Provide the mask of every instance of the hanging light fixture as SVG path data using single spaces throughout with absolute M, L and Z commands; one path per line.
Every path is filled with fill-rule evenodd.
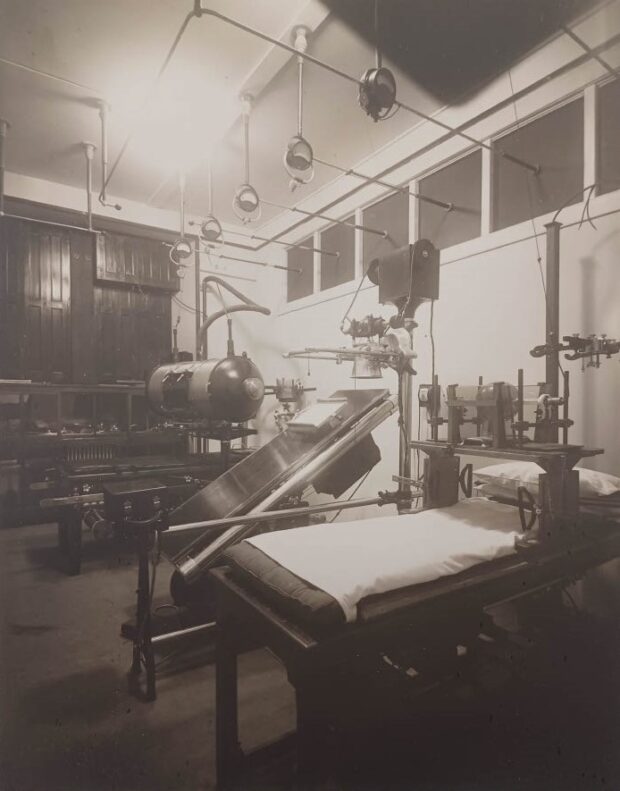
M 174 243 L 170 250 L 170 259 L 174 264 L 179 265 L 181 261 L 191 256 L 193 252 L 193 248 L 191 244 L 185 237 L 185 174 L 180 171 L 179 178 L 179 203 L 180 237 Z
M 250 222 L 259 218 L 261 211 L 260 200 L 258 194 L 250 182 L 249 147 L 249 122 L 252 98 L 249 94 L 245 94 L 242 98 L 243 126 L 244 130 L 244 182 L 236 191 L 233 201 L 233 209 L 237 217 L 245 223 Z
M 200 235 L 204 242 L 217 243 L 223 241 L 223 230 L 220 223 L 213 213 L 213 195 L 212 172 L 212 164 L 210 159 L 208 165 L 208 213 L 200 227 Z
M 301 25 L 294 30 L 294 47 L 301 54 L 297 56 L 298 66 L 298 127 L 297 134 L 288 141 L 284 156 L 284 165 L 291 178 L 289 185 L 292 192 L 299 186 L 309 183 L 314 178 L 313 150 L 310 144 L 303 136 L 303 67 L 304 59 L 302 55 L 307 51 L 307 29 Z
M 358 97 L 360 106 L 374 121 L 385 120 L 389 115 L 396 100 L 396 82 L 393 73 L 382 65 L 382 56 L 379 45 L 379 0 L 375 0 L 374 11 L 375 36 L 376 40 L 376 66 L 365 71 L 360 80 L 359 93 Z

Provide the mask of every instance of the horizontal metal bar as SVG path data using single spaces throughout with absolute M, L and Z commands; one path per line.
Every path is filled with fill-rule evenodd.
M 299 269 L 295 270 L 283 265 L 272 264 L 272 263 L 236 257 L 216 252 L 217 248 L 207 246 L 207 249 L 203 250 L 199 248 L 192 248 L 192 253 L 200 255 L 207 255 L 211 261 L 211 258 L 240 262 L 263 267 L 278 269 L 286 271 L 293 271 L 302 272 Z M 183 268 L 194 269 L 194 264 L 184 264 L 179 262 L 176 265 Z M 173 244 L 166 242 L 162 242 L 167 248 L 174 248 Z
M 209 622 L 207 623 L 198 625 L 163 634 L 156 635 L 151 638 L 151 643 L 155 645 L 181 638 L 202 632 L 210 632 L 215 630 L 216 624 L 215 622 Z
M 365 232 L 381 236 L 383 238 L 387 238 L 388 234 L 386 230 L 380 230 L 372 228 L 359 224 L 333 218 L 322 214 L 318 212 L 313 212 L 301 209 L 298 207 L 286 206 L 273 202 L 262 199 L 262 202 L 270 206 L 284 210 L 300 213 L 311 218 L 318 218 L 326 220 L 332 223 L 338 224 L 350 227 L 354 229 L 359 229 Z
M 196 529 L 216 528 L 234 526 L 244 524 L 266 522 L 283 519 L 289 519 L 317 513 L 376 505 L 380 505 L 384 502 L 381 497 L 376 497 L 321 504 L 304 507 L 262 512 L 240 516 L 226 517 L 218 519 L 172 526 L 168 528 L 167 533 L 181 533 Z
M 616 77 L 620 75 L 620 71 L 612 66 L 596 52 L 590 47 L 576 34 L 567 26 L 562 26 L 562 28 L 566 34 L 582 48 L 590 57 L 594 59 L 607 71 L 613 76 Z
M 453 203 L 443 201 L 411 191 L 407 187 L 399 186 L 386 182 L 381 179 L 369 176 L 358 172 L 351 168 L 346 168 L 324 160 L 314 156 L 314 160 L 320 164 L 334 169 L 346 175 L 350 175 L 363 180 L 369 183 L 373 183 L 411 196 L 420 201 L 438 206 L 450 211 L 455 207 Z
M 527 169 L 536 175 L 540 174 L 541 168 L 539 164 L 532 164 L 510 154 L 497 147 L 473 137 L 470 135 L 441 121 L 437 118 L 396 100 L 395 105 L 427 121 L 436 125 L 453 134 L 455 134 L 472 143 L 488 150 L 494 155 L 507 159 Z
M 73 505 L 102 505 L 104 501 L 104 497 L 102 493 L 95 493 L 91 494 L 75 495 L 70 496 L 50 498 L 42 498 L 39 505 L 44 508 L 49 508 Z
M 273 243 L 290 248 L 295 248 L 320 253 L 324 255 L 335 257 L 340 257 L 339 252 L 328 251 L 324 249 L 298 243 L 287 242 L 282 240 L 273 240 L 256 234 L 246 233 L 237 230 L 230 231 L 231 235 L 269 243 Z M 198 226 L 201 224 L 195 221 L 191 221 L 187 224 L 191 226 Z
M 3 213 L 2 216 L 7 218 L 19 220 L 50 226 L 54 228 L 64 228 L 66 229 L 82 231 L 86 233 L 96 234 L 100 234 L 104 232 L 91 228 L 64 223 L 50 221 L 24 216 L 6 213 Z M 87 213 L 81 212 L 83 216 L 87 217 Z
M 264 267 L 277 269 L 287 271 L 296 271 L 301 273 L 301 270 L 297 269 L 293 269 L 283 265 L 279 265 L 266 262 L 253 261 L 223 254 L 214 253 L 214 257 L 220 259 L 246 263 Z M 197 252 L 209 255 L 212 253 L 206 251 L 199 251 Z

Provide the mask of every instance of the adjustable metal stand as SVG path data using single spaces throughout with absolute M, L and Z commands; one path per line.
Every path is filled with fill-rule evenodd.
M 151 577 L 149 569 L 149 551 L 153 543 L 157 541 L 157 532 L 162 526 L 161 519 L 159 515 L 145 523 L 130 523 L 127 527 L 133 527 L 136 531 L 138 558 L 138 577 L 136 618 L 135 631 L 133 635 L 133 657 L 131 666 L 128 676 L 128 684 L 130 693 L 147 701 L 152 701 L 156 700 L 155 667 L 154 654 L 152 642 L 151 617 Z M 146 686 L 143 692 L 140 682 L 144 665 Z

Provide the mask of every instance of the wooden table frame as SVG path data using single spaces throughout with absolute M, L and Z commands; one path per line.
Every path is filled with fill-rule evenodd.
M 237 659 L 241 653 L 257 647 L 268 647 L 285 666 L 289 681 L 295 689 L 297 712 L 297 771 L 302 783 L 311 786 L 319 774 L 321 742 L 325 732 L 326 705 L 330 702 L 330 676 L 352 661 L 385 650 L 386 646 L 415 634 L 416 641 L 453 639 L 456 646 L 463 624 L 473 619 L 479 623 L 485 609 L 494 605 L 566 584 L 579 578 L 588 570 L 620 555 L 620 524 L 595 525 L 589 522 L 581 525 L 572 541 L 547 547 L 535 547 L 506 558 L 482 564 L 470 573 L 441 579 L 430 585 L 420 586 L 420 593 L 412 597 L 406 607 L 367 622 L 347 625 L 328 635 L 321 637 L 294 623 L 267 605 L 252 591 L 240 584 L 227 566 L 210 571 L 217 598 L 216 689 L 216 772 L 218 788 L 229 788 L 239 777 L 251 757 L 244 754 L 239 743 L 238 722 Z

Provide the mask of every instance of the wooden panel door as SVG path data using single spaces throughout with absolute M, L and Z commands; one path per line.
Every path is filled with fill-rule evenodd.
M 0 378 L 22 378 L 22 358 L 21 351 L 24 345 L 23 282 L 20 265 L 21 257 L 20 247 L 16 224 L 10 219 L 4 217 L 0 219 Z
M 9 378 L 26 378 L 38 381 L 70 381 L 71 372 L 70 279 L 70 240 L 66 231 L 45 225 L 3 218 L 1 228 L 0 259 L 0 375 Z
M 22 222 L 21 232 L 23 257 L 25 338 L 22 353 L 24 376 L 37 381 L 63 382 L 71 380 L 70 265 L 70 239 L 65 230 Z

